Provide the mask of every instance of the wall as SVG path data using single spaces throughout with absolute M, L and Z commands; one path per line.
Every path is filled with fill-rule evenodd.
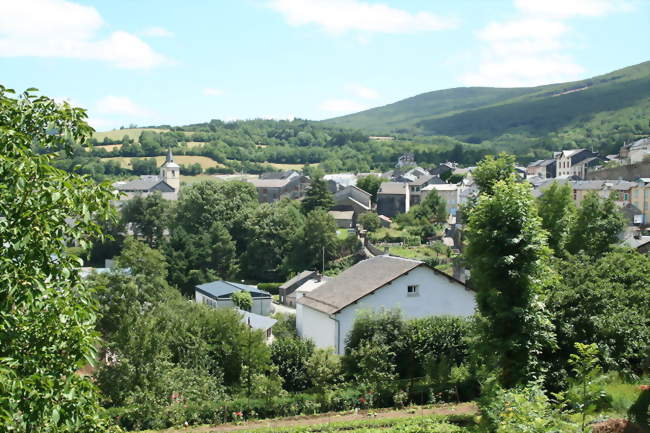
M 195 291 L 195 301 L 198 303 L 204 303 L 213 307 L 225 307 L 234 308 L 235 306 L 233 302 L 229 299 L 216 301 L 209 297 L 204 295 L 197 291 Z M 271 299 L 257 299 L 253 298 L 253 306 L 251 310 L 252 313 L 268 316 L 271 312 Z
M 336 343 L 337 326 L 336 321 L 331 318 L 327 315 L 311 308 L 298 303 L 296 306 L 296 326 L 298 335 L 303 338 L 311 338 L 318 348 L 334 347 Z
M 389 284 L 377 290 L 374 294 L 368 295 L 335 315 L 340 323 L 340 332 L 337 350 L 341 355 L 344 351 L 345 337 L 352 328 L 355 319 L 359 310 L 377 310 L 381 308 L 401 308 L 404 318 L 415 318 L 439 315 L 468 316 L 474 314 L 476 305 L 473 292 L 426 267 L 420 266 Z M 418 284 L 418 296 L 407 296 L 407 285 Z
M 634 181 L 640 177 L 650 177 L 650 161 L 636 164 L 627 165 L 592 171 L 588 171 L 585 175 L 585 179 L 590 180 L 612 180 L 621 179 L 630 181 Z

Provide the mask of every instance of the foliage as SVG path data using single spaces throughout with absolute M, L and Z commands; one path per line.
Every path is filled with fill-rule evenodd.
M 39 155 L 36 151 L 60 151 L 69 157 L 72 152 L 70 142 L 85 140 L 93 130 L 85 123 L 86 114 L 84 110 L 34 94 L 35 89 L 30 89 L 14 100 L 13 91 L 0 86 L 0 216 L 0 241 L 2 248 L 0 259 L 0 423 L 2 431 L 25 432 L 91 432 L 106 431 L 107 427 L 102 420 L 96 388 L 90 380 L 75 373 L 80 368 L 94 361 L 98 337 L 94 330 L 97 305 L 79 272 L 80 258 L 65 253 L 67 246 L 75 243 L 85 249 L 89 241 L 101 235 L 100 227 L 95 221 L 114 218 L 109 201 L 114 197 L 108 184 L 97 185 L 86 177 L 66 173 L 51 166 L 51 155 Z
M 370 174 L 366 176 L 360 177 L 357 181 L 357 187 L 371 194 L 371 200 L 376 203 L 377 193 L 382 183 L 382 179 L 378 176 Z
M 548 305 L 553 314 L 559 348 L 554 354 L 554 382 L 560 383 L 567 374 L 564 370 L 576 343 L 592 342 L 598 345 L 605 369 L 638 374 L 642 372 L 642 364 L 650 344 L 650 300 L 646 293 L 650 285 L 650 258 L 635 251 L 621 249 L 610 252 L 595 260 L 587 256 L 576 256 L 569 259 L 555 262 L 555 267 L 561 275 L 561 279 L 549 293 Z
M 548 433 L 554 431 L 558 431 L 559 427 L 556 417 L 548 399 L 540 385 L 534 383 L 523 387 L 518 387 L 507 390 L 498 387 L 489 394 L 482 397 L 481 408 L 483 425 L 487 431 L 498 433 Z
M 381 222 L 378 215 L 372 212 L 366 212 L 359 217 L 359 222 L 363 227 L 366 231 L 373 232 L 381 227 Z
M 232 294 L 232 301 L 235 306 L 240 309 L 245 311 L 249 311 L 252 309 L 253 303 L 252 295 L 249 292 L 241 290 L 242 291 L 237 291 Z
M 426 212 L 425 217 L 431 222 L 438 223 L 442 223 L 446 222 L 447 217 L 446 204 L 445 200 L 438 193 L 434 188 L 427 194 L 425 198 L 420 204 L 420 208 Z
M 197 232 L 187 233 L 182 227 L 175 227 L 166 241 L 164 246 L 164 250 L 169 266 L 169 280 L 171 284 L 177 286 L 185 295 L 192 295 L 195 285 L 219 279 L 228 279 L 234 277 L 239 271 L 238 257 L 235 243 L 225 226 L 216 220 L 212 225 Z
M 601 375 L 602 371 L 599 365 L 598 356 L 598 347 L 594 344 L 589 344 L 575 343 L 575 347 L 578 353 L 572 353 L 568 363 L 572 368 L 573 376 L 569 380 L 569 387 L 566 393 L 562 397 L 570 408 L 581 414 L 581 430 L 585 430 L 586 415 L 595 411 L 606 395 L 605 393 Z
M 288 391 L 301 391 L 309 387 L 312 383 L 313 377 L 308 374 L 307 364 L 314 351 L 314 343 L 310 340 L 306 340 L 296 337 L 277 338 L 277 337 L 271 345 L 271 360 L 278 369 L 278 374 L 283 378 L 284 388 Z
M 337 256 L 339 243 L 336 236 L 336 225 L 334 219 L 324 209 L 317 209 L 306 214 L 305 222 L 302 228 L 294 234 L 290 247 L 290 252 L 287 265 L 288 269 L 295 272 L 299 272 L 305 269 L 320 269 L 323 265 L 323 260 L 327 266 L 327 263 Z
M 544 232 L 528 185 L 518 183 L 512 177 L 483 187 L 492 191 L 492 195 L 482 193 L 469 216 L 469 222 L 466 234 L 468 242 L 465 255 L 472 273 L 471 285 L 477 289 L 477 303 L 481 318 L 481 336 L 477 345 L 489 360 L 494 356 L 500 372 L 500 383 L 507 387 L 525 382 L 529 379 L 541 377 L 545 367 L 538 360 L 544 350 L 553 346 L 555 341 L 549 315 L 540 296 L 543 279 L 549 268 L 545 264 L 548 254 Z M 509 160 L 504 157 L 501 161 Z
M 327 188 L 327 184 L 322 177 L 316 177 L 311 180 L 310 185 L 301 203 L 301 210 L 306 215 L 312 211 L 319 209 L 327 211 L 334 205 L 333 197 Z
M 290 254 L 291 241 L 304 223 L 304 217 L 301 213 L 298 204 L 294 201 L 282 200 L 272 204 L 262 204 L 254 212 L 249 221 L 247 237 L 247 245 L 242 258 L 242 268 L 248 277 L 263 281 L 274 281 L 283 280 L 286 274 L 283 264 L 283 259 Z
M 154 248 L 162 243 L 164 229 L 166 228 L 169 208 L 169 201 L 162 198 L 161 194 L 158 192 L 145 197 L 137 196 L 125 203 L 121 210 L 124 223 L 130 223 L 135 236 L 137 237 L 142 236 L 150 247 Z
M 480 193 L 489 194 L 493 194 L 493 190 L 496 183 L 500 181 L 506 181 L 515 175 L 515 156 L 505 153 L 501 153 L 496 158 L 492 155 L 488 155 L 481 161 L 477 165 L 472 174 L 475 184 L 478 186 Z
M 297 337 L 296 322 L 296 318 L 295 314 L 290 314 L 276 313 L 271 317 L 278 321 L 273 327 L 273 335 L 279 339 L 284 338 L 288 338 Z
M 582 251 L 593 257 L 597 257 L 610 250 L 612 245 L 618 241 L 618 237 L 625 225 L 625 220 L 614 200 L 614 195 L 604 200 L 598 196 L 596 192 L 590 192 L 584 198 L 578 211 L 567 240 L 567 250 L 574 255 Z
M 326 349 L 315 348 L 305 365 L 308 377 L 311 378 L 312 382 L 316 388 L 322 391 L 328 387 L 334 385 L 340 380 L 342 373 L 340 357 L 335 353 L 331 347 Z
M 462 364 L 466 359 L 468 354 L 468 340 L 471 330 L 471 323 L 469 319 L 450 316 L 434 316 L 407 321 L 405 336 L 406 341 L 405 346 L 408 353 L 405 358 L 413 360 L 406 365 L 409 377 L 418 377 L 429 375 L 436 379 L 434 369 L 442 362 L 448 362 L 453 366 Z
M 543 193 L 537 200 L 539 215 L 542 220 L 542 228 L 548 232 L 548 242 L 549 246 L 557 256 L 563 256 L 568 235 L 575 213 L 575 208 L 572 197 L 573 191 L 570 183 L 560 184 L 554 181 Z

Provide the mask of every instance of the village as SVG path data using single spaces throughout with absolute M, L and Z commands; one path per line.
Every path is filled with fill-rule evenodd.
M 250 293 L 252 303 L 241 319 L 251 326 L 264 332 L 270 345 L 273 340 L 274 312 L 295 315 L 298 336 L 313 340 L 318 348 L 333 347 L 336 353 L 343 354 L 345 340 L 359 311 L 399 308 L 407 319 L 448 314 L 467 317 L 472 315 L 476 306 L 472 289 L 465 284 L 468 274 L 461 261 L 463 224 L 461 209 L 479 193 L 472 176 L 473 167 L 462 168 L 453 162 L 446 162 L 431 170 L 418 167 L 412 152 L 400 156 L 393 170 L 382 173 L 340 173 L 323 175 L 328 192 L 333 196 L 333 205 L 328 211 L 338 230 L 358 236 L 361 241 L 363 259 L 333 278 L 324 275 L 324 269 L 306 269 L 274 288 L 274 294 L 247 283 L 217 280 L 196 285 L 194 301 L 216 307 L 238 308 L 232 297 L 238 292 Z M 622 146 L 619 154 L 602 157 L 586 149 L 555 151 L 552 159 L 535 161 L 524 167 L 515 167 L 520 180 L 531 184 L 534 197 L 540 197 L 552 183 L 569 184 L 574 203 L 578 208 L 587 193 L 594 192 L 604 200 L 611 196 L 627 221 L 626 229 L 619 234 L 620 243 L 650 254 L 650 177 L 636 177 L 637 173 L 646 173 L 650 162 L 650 138 L 645 138 Z M 409 247 L 399 237 L 391 242 L 372 242 L 372 231 L 394 227 L 393 219 L 423 202 L 432 191 L 444 201 L 445 216 L 439 234 L 410 244 L 416 249 L 436 244 L 448 249 L 446 272 L 409 254 L 403 257 L 398 254 Z M 214 175 L 216 182 L 245 182 L 254 185 L 260 203 L 274 203 L 283 199 L 302 200 L 310 187 L 310 178 L 296 171 L 291 170 L 253 175 Z M 121 194 L 118 207 L 126 200 L 158 193 L 166 200 L 177 200 L 181 190 L 182 180 L 179 168 L 170 149 L 158 176 L 144 176 L 136 180 L 113 184 Z M 379 179 L 375 197 L 357 186 L 357 182 L 369 176 Z M 379 225 L 368 230 L 361 222 L 367 213 L 376 214 Z M 392 246 L 399 248 L 398 253 L 389 253 Z M 460 179 L 456 184 L 442 179 Z M 614 175 L 624 172 L 626 179 Z

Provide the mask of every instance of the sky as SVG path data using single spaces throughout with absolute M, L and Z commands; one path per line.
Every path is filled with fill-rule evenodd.
M 34 86 L 46 95 L 88 109 L 89 123 L 99 131 L 131 125 L 182 125 L 220 119 L 277 118 L 326 119 L 386 104 L 429 91 L 466 86 L 519 87 L 579 80 L 650 60 L 650 0 L 203 0 L 114 0 L 110 1 L 62 0 L 0 0 L 0 85 L 20 91 Z

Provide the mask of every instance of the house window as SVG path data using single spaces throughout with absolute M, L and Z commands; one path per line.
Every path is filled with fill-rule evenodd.
M 419 294 L 418 289 L 418 285 L 408 285 L 407 290 L 407 296 L 418 296 Z
M 628 193 L 624 193 L 623 195 L 624 197 L 624 201 L 628 201 L 629 200 L 629 196 Z

